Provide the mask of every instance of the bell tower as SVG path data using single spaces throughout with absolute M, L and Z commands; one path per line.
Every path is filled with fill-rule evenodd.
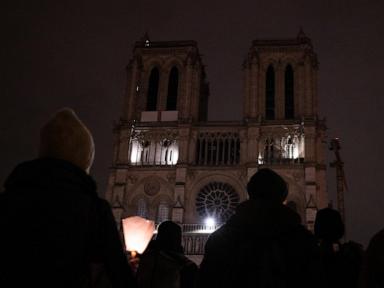
M 134 44 L 132 58 L 127 67 L 127 82 L 121 116 L 119 122 L 115 124 L 114 131 L 115 136 L 113 166 L 110 171 L 108 190 L 106 196 L 112 206 L 116 221 L 119 225 L 122 218 L 131 215 L 138 215 L 155 221 L 159 223 L 165 220 L 171 220 L 182 223 L 185 218 L 185 186 L 190 155 L 194 150 L 194 143 L 190 140 L 192 133 L 192 127 L 206 121 L 209 89 L 203 64 L 196 41 L 151 41 L 147 34 Z
M 292 179 L 292 183 L 296 183 L 304 187 L 303 191 L 290 191 L 292 200 L 305 218 L 310 229 L 313 223 L 317 207 L 325 207 L 327 202 L 325 170 L 326 166 L 324 157 L 325 123 L 318 117 L 317 100 L 317 83 L 318 61 L 310 40 L 301 29 L 296 38 L 290 39 L 262 40 L 254 40 L 244 63 L 245 88 L 244 111 L 244 119 L 248 127 L 248 167 L 268 166 Z
M 146 121 L 159 120 L 189 122 L 205 121 L 207 117 L 208 91 L 208 85 L 205 81 L 205 73 L 197 45 L 196 41 L 164 41 L 152 42 L 146 34 L 141 41 L 135 43 L 133 51 L 133 57 L 127 67 L 127 83 L 125 99 L 123 107 L 122 118 L 127 121 Z

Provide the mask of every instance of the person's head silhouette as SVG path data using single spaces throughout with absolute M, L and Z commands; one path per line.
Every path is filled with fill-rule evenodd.
M 275 201 L 282 203 L 286 198 L 288 194 L 288 188 L 286 183 L 281 176 L 272 170 L 267 168 L 264 168 L 259 170 L 252 176 L 247 185 L 247 191 L 249 195 L 250 199 L 263 199 Z
M 160 249 L 174 251 L 178 252 L 182 252 L 181 242 L 182 240 L 182 232 L 181 227 L 177 224 L 171 221 L 164 221 L 159 225 L 157 234 L 156 239 L 157 244 Z
M 314 228 L 315 236 L 319 239 L 329 242 L 336 242 L 343 237 L 344 233 L 344 225 L 342 221 L 340 213 L 338 211 L 331 208 L 325 208 L 318 211 L 316 216 Z

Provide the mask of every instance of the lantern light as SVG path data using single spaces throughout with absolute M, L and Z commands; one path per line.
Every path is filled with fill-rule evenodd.
M 124 239 L 125 243 L 126 250 L 131 252 L 131 256 L 135 258 L 136 252 L 142 254 L 145 250 L 147 246 L 152 238 L 155 229 L 155 225 L 153 221 L 148 220 L 138 216 L 132 216 L 134 217 L 129 217 L 122 220 L 123 226 Z

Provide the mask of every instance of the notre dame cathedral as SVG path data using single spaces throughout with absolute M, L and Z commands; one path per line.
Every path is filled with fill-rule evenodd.
M 317 83 L 318 61 L 310 40 L 301 30 L 297 37 L 292 39 L 254 40 L 243 63 L 244 85 L 244 101 L 243 119 L 239 121 L 207 121 L 209 89 L 203 62 L 196 41 L 150 41 L 148 37 L 135 43 L 132 59 L 127 67 L 127 84 L 121 118 L 114 128 L 114 153 L 106 197 L 111 204 L 117 223 L 123 218 L 134 215 L 138 215 L 159 223 L 165 220 L 172 220 L 181 224 L 184 232 L 183 244 L 188 255 L 202 255 L 203 246 L 212 226 L 225 222 L 234 212 L 237 205 L 247 198 L 246 185 L 249 178 L 261 167 L 269 167 L 282 176 L 289 185 L 288 204 L 300 214 L 303 222 L 311 229 L 317 209 L 327 206 L 325 147 L 325 123 L 317 115 Z M 205 223 L 208 216 L 216 223 Z

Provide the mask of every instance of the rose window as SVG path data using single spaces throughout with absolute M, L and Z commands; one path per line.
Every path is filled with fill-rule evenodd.
M 231 185 L 221 182 L 211 182 L 202 188 L 199 192 L 196 198 L 196 205 L 197 211 L 200 216 L 207 217 L 214 217 L 216 221 L 220 221 L 224 222 L 234 213 L 236 208 L 239 203 L 239 196 Z

